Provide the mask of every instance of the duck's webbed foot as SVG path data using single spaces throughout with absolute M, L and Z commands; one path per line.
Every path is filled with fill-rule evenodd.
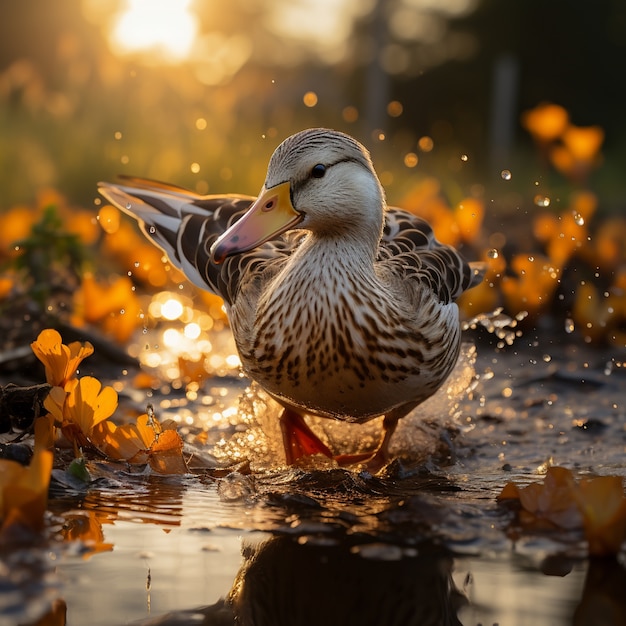
M 389 450 L 389 444 L 397 426 L 399 417 L 394 411 L 384 417 L 383 424 L 383 436 L 377 448 L 373 451 L 363 453 L 339 455 L 334 457 L 339 465 L 348 465 L 361 464 L 369 471 L 374 473 L 378 471 L 388 464 L 392 459 Z
M 332 459 L 333 455 L 329 448 L 319 439 L 306 423 L 302 415 L 289 408 L 284 408 L 280 421 L 287 464 L 291 465 L 303 456 L 319 454 L 320 453 Z

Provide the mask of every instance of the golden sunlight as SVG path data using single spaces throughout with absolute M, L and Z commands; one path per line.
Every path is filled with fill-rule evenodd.
M 126 54 L 139 53 L 149 54 L 152 60 L 173 63 L 180 62 L 188 58 L 193 46 L 198 28 L 197 17 L 190 8 L 191 0 L 127 0 L 125 10 L 118 15 L 111 32 L 111 45 L 116 53 Z

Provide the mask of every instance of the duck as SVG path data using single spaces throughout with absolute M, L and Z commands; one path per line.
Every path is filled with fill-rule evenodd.
M 259 195 L 201 195 L 175 185 L 127 176 L 114 183 L 102 182 L 97 187 L 104 198 L 137 221 L 144 233 L 192 283 L 222 297 L 244 373 L 282 406 L 280 421 L 286 464 L 292 465 L 311 455 L 323 454 L 343 465 L 358 464 L 377 469 L 392 461 L 388 446 L 399 421 L 443 386 L 457 362 L 461 346 L 461 322 L 456 298 L 482 280 L 483 266 L 466 261 L 454 247 L 439 242 L 427 221 L 403 209 L 389 206 L 368 150 L 354 138 L 342 132 L 325 128 L 309 128 L 288 137 L 272 153 Z M 334 454 L 306 422 L 310 415 L 359 424 L 382 416 L 382 434 L 375 449 L 363 454 Z

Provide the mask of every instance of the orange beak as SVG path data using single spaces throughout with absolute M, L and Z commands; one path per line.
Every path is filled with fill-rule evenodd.
M 254 249 L 276 236 L 294 227 L 303 219 L 304 215 L 295 210 L 292 204 L 290 194 L 290 182 L 285 182 L 268 189 L 262 188 L 260 195 L 249 209 L 246 214 L 221 235 L 213 245 L 211 251 L 213 261 L 218 264 L 222 263 L 227 257 Z

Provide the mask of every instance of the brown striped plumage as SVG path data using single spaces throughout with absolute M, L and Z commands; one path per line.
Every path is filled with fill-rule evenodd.
M 460 326 L 455 298 L 479 281 L 481 275 L 452 248 L 437 242 L 427 222 L 403 210 L 386 207 L 384 194 L 365 148 L 346 135 L 325 129 L 310 129 L 288 138 L 277 148 L 270 161 L 265 184 L 257 200 L 240 196 L 200 196 L 179 188 L 140 179 L 127 179 L 121 184 L 101 183 L 100 190 L 105 197 L 138 220 L 144 231 L 195 284 L 223 296 L 245 373 L 285 406 L 285 433 L 290 430 L 289 420 L 295 419 L 297 429 L 307 429 L 300 415 L 307 413 L 359 423 L 383 414 L 388 432 L 374 460 L 378 464 L 386 459 L 386 446 L 397 420 L 436 391 L 455 366 L 460 347 Z M 289 213 L 280 224 L 260 234 L 253 231 L 269 217 L 278 221 L 278 205 L 287 204 Z M 286 433 L 287 461 L 317 448 L 302 448 Z

